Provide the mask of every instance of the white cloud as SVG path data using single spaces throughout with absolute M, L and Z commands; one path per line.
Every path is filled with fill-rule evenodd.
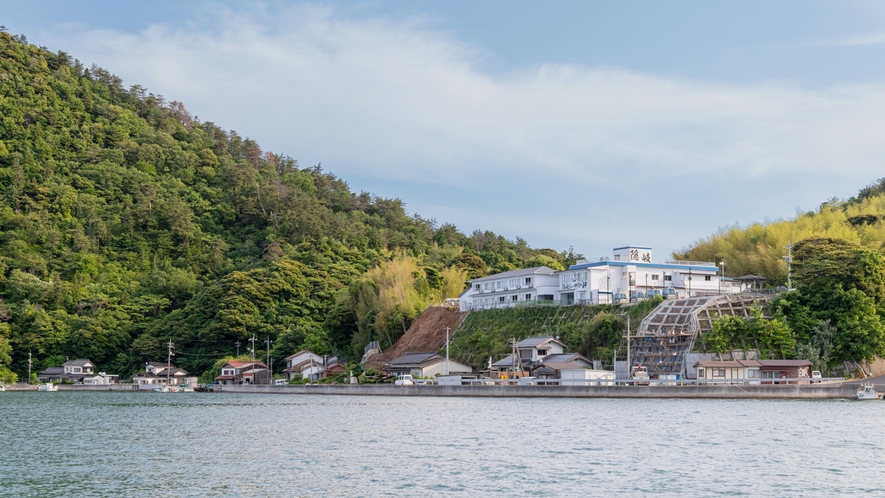
M 740 87 L 664 78 L 617 68 L 546 64 L 501 75 L 483 70 L 486 53 L 432 27 L 425 19 L 350 18 L 326 7 L 303 5 L 245 11 L 234 10 L 204 11 L 201 17 L 178 27 L 155 25 L 136 33 L 68 26 L 40 34 L 40 42 L 62 48 L 85 62 L 95 62 L 133 83 L 182 102 L 198 116 L 257 139 L 265 149 L 288 153 L 306 165 L 320 162 L 341 177 L 411 182 L 416 192 L 392 192 L 426 216 L 444 217 L 420 208 L 435 205 L 422 194 L 446 185 L 452 196 L 454 221 L 469 232 L 477 218 L 487 223 L 483 228 L 518 225 L 509 220 L 531 192 L 543 210 L 552 209 L 563 226 L 592 223 L 595 233 L 574 238 L 577 251 L 610 233 L 621 233 L 623 220 L 595 216 L 575 207 L 580 200 L 602 206 L 618 206 L 659 238 L 661 224 L 639 218 L 650 211 L 637 208 L 658 197 L 689 197 L 705 207 L 703 228 L 728 224 L 740 216 L 722 205 L 722 183 L 759 181 L 758 195 L 768 191 L 772 175 L 802 175 L 809 179 L 838 167 L 844 178 L 877 178 L 885 148 L 885 85 L 855 85 L 814 92 L 775 85 Z M 537 235 L 545 240 L 528 240 L 534 246 L 567 240 L 543 235 L 551 226 L 539 226 L 512 235 Z M 479 190 L 494 191 L 482 206 L 483 214 L 471 217 L 469 206 Z M 773 217 L 791 214 L 797 204 L 810 204 L 807 199 L 785 200 L 786 212 L 765 213 Z M 657 244 L 657 240 L 603 240 L 602 244 Z M 662 241 L 668 249 L 679 248 L 692 240 Z

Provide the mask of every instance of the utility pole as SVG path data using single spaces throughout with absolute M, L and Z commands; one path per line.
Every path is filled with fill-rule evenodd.
M 632 378 L 631 354 L 630 347 L 631 342 L 630 335 L 630 316 L 628 313 L 627 318 L 627 358 L 628 378 Z
M 511 378 L 515 378 L 516 373 L 517 363 L 519 361 L 518 357 L 517 342 L 515 338 L 510 339 L 512 349 L 511 360 L 512 358 L 511 365 Z M 521 361 L 520 363 L 520 370 L 521 368 Z
M 267 350 L 266 352 L 267 364 L 266 364 L 269 368 L 270 364 L 270 349 L 273 342 L 273 341 L 269 339 L 269 337 L 265 340 Z
M 720 268 L 719 285 L 719 296 L 720 294 L 721 296 L 722 280 L 724 276 L 724 270 L 725 262 L 723 261 L 719 263 Z
M 446 333 L 446 355 L 445 374 L 449 376 L 449 335 L 450 327 L 446 327 L 445 329 Z
M 31 375 L 32 361 L 32 354 L 30 350 L 29 352 L 28 365 L 28 377 L 27 384 L 30 384 Z
M 791 272 L 791 265 L 792 261 L 791 252 L 791 240 L 790 240 L 787 247 L 788 251 L 788 255 L 783 258 L 788 263 L 788 284 L 787 289 L 792 291 Z
M 167 386 L 171 386 L 170 382 L 171 366 L 171 358 L 174 354 L 173 353 L 173 344 L 170 338 L 168 345 L 167 369 Z
M 239 357 L 239 349 L 241 344 L 240 341 L 236 341 L 235 344 L 237 353 L 236 354 L 237 357 Z
M 253 336 L 248 340 L 252 342 L 251 353 L 251 360 L 254 364 L 255 358 L 255 345 L 256 339 L 253 333 Z

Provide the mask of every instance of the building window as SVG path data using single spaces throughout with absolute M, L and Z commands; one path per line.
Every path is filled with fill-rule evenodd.
M 713 369 L 713 370 L 712 374 L 714 378 L 717 377 L 725 377 L 725 369 Z
M 758 378 L 759 376 L 759 370 L 754 369 L 751 369 L 747 370 L 746 375 L 749 378 Z
M 705 376 L 705 370 L 703 367 L 699 367 L 697 370 L 698 379 L 699 378 L 704 378 Z
M 526 277 L 525 280 L 525 285 L 531 285 L 532 280 L 531 277 Z
M 505 298 L 504 296 L 500 296 L 498 299 L 498 300 L 500 303 L 504 303 L 505 302 Z
M 710 281 L 712 280 L 712 276 L 708 275 L 705 276 L 705 281 Z
M 521 359 L 530 359 L 532 358 L 532 354 L 531 350 L 519 350 L 519 354 Z
M 481 290 L 481 285 L 479 284 L 475 284 L 474 289 L 477 292 Z
M 509 280 L 509 287 L 512 288 L 516 288 L 518 284 L 518 279 L 514 278 Z
M 496 281 L 496 289 L 502 289 L 503 285 L 503 282 L 501 281 Z
M 663 278 L 664 281 L 672 281 L 672 275 L 664 275 Z
M 525 294 L 525 300 L 527 301 L 531 301 L 532 297 L 531 299 L 531 294 Z
M 484 286 L 484 290 L 489 291 L 493 289 L 493 287 L 491 283 L 489 282 L 487 282 L 483 284 Z
M 652 274 L 651 276 L 651 280 L 654 281 L 660 280 L 659 279 L 659 275 L 655 274 Z
M 537 354 L 539 357 L 544 356 L 545 356 L 548 354 L 548 350 L 546 349 L 538 349 Z
M 518 295 L 512 295 L 511 297 L 511 301 L 513 302 L 517 302 L 518 300 Z
M 613 256 L 615 261 L 620 261 L 620 256 L 621 255 L 617 254 Z

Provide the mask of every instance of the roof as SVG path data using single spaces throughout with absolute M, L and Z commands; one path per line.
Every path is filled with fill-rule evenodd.
M 62 367 L 49 367 L 44 370 L 38 373 L 41 375 L 51 375 L 60 374 L 64 373 L 64 368 Z
M 769 280 L 765 278 L 753 275 L 744 275 L 746 276 L 739 277 L 735 277 L 734 280 L 741 281 L 764 281 Z
M 172 368 L 176 367 L 174 366 L 176 365 L 169 364 L 166 362 L 150 362 L 147 364 L 153 366 L 158 367 L 165 368 L 168 366 Z
M 517 345 L 518 348 L 530 348 L 539 346 L 549 342 L 556 342 L 564 347 L 566 345 L 561 342 L 555 338 L 551 336 L 532 336 L 520 341 Z
M 67 361 L 62 365 L 65 366 L 83 366 L 90 365 L 94 366 L 94 365 L 90 360 L 86 359 L 77 359 L 75 360 L 71 360 Z
M 308 350 L 302 350 L 289 356 L 285 358 L 285 361 L 287 361 L 294 358 L 304 354 L 306 353 L 317 357 L 321 357 L 321 355 L 318 355 Z
M 606 260 L 606 261 L 586 263 L 571 265 L 566 271 L 571 270 L 597 268 L 603 269 L 607 266 L 633 266 L 647 268 L 658 268 L 666 270 L 683 270 L 702 273 L 705 272 L 716 273 L 720 270 L 718 266 L 711 266 L 691 264 L 655 263 L 647 263 L 631 261 L 620 261 Z
M 508 271 L 471 280 L 468 282 L 476 282 L 485 280 L 505 278 L 536 274 L 552 275 L 557 272 L 547 266 L 540 266 L 536 267 Z
M 444 361 L 445 358 L 434 352 L 427 353 L 407 353 L 391 361 L 389 366 L 423 365 L 436 363 L 439 361 Z
M 562 353 L 558 354 L 553 354 L 545 356 L 541 360 L 544 364 L 559 363 L 565 364 L 566 363 L 571 363 L 582 360 L 588 364 L 588 365 L 592 365 L 592 361 L 589 360 L 578 353 Z
M 235 368 L 241 368 L 248 367 L 254 364 L 256 367 L 267 368 L 267 367 L 263 362 L 259 361 L 254 361 L 233 360 L 229 360 L 225 365 L 225 366 L 229 365 Z
M 796 367 L 811 366 L 812 362 L 808 360 L 797 360 L 758 360 L 762 368 L 787 368 Z
M 760 367 L 761 365 L 759 361 L 755 360 L 701 360 L 694 365 L 706 368 L 730 368 L 753 367 Z
M 544 362 L 542 365 L 553 370 L 559 371 L 560 370 L 583 370 L 585 367 L 574 362 Z

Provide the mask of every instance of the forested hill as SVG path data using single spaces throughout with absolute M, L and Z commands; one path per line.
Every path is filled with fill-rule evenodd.
M 872 184 L 861 189 L 856 196 L 846 200 L 831 199 L 823 203 L 815 210 L 798 215 L 795 219 L 753 224 L 745 227 L 736 226 L 723 228 L 708 238 L 697 241 L 689 247 L 675 254 L 678 259 L 725 262 L 726 275 L 735 276 L 754 274 L 768 278 L 770 286 L 787 285 L 787 266 L 784 259 L 789 244 L 796 245 L 807 239 L 823 237 L 840 240 L 881 253 L 885 250 L 885 177 Z
M 64 52 L 54 53 L 27 43 L 24 37 L 0 32 L 0 376 L 26 373 L 28 353 L 34 354 L 34 370 L 60 365 L 67 358 L 90 358 L 102 370 L 128 376 L 150 361 L 165 360 L 167 340 L 175 342 L 177 364 L 198 375 L 220 357 L 246 351 L 253 332 L 257 337 L 256 354 L 263 358 L 268 342 L 277 361 L 301 348 L 358 359 L 370 339 L 391 345 L 425 307 L 461 293 L 467 278 L 530 265 L 567 266 L 580 256 L 546 249 L 533 250 L 522 240 L 510 241 L 491 232 L 460 233 L 454 226 L 407 213 L 402 201 L 351 191 L 347 183 L 317 166 L 304 168 L 287 155 L 263 151 L 256 142 L 190 115 L 183 104 L 154 95 L 137 85 L 125 89 L 120 79 L 102 68 L 85 66 Z

